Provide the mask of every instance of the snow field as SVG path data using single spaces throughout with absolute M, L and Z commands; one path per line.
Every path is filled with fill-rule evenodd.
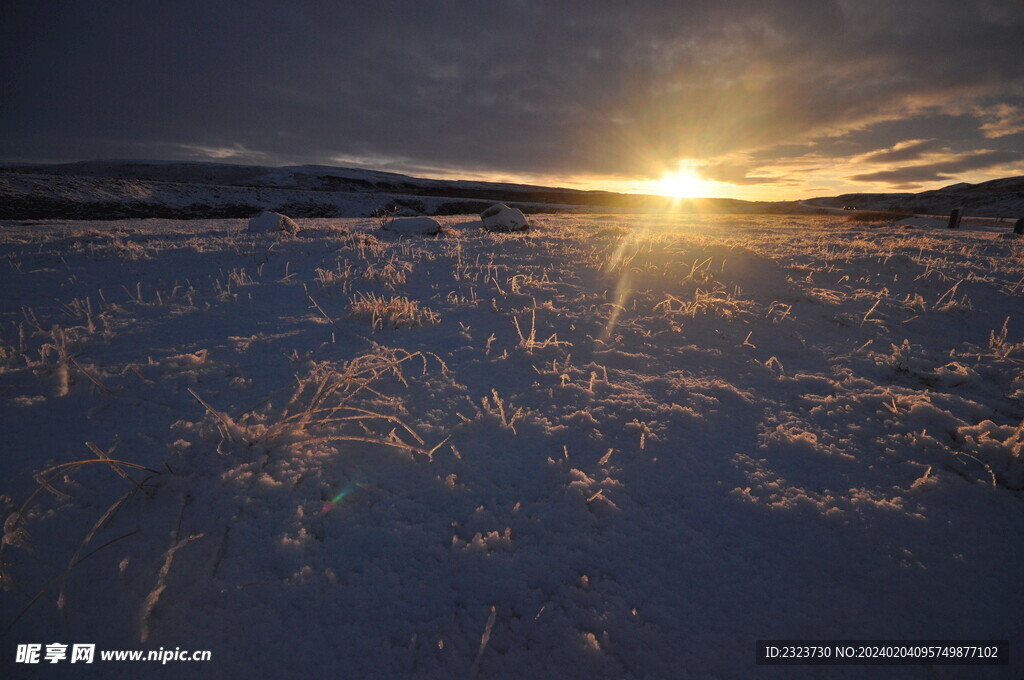
M 18 642 L 95 641 L 99 647 L 211 649 L 213 662 L 161 672 L 129 664 L 104 666 L 104 677 L 244 677 L 248 676 L 666 678 L 793 677 L 792 669 L 754 668 L 754 641 L 761 638 L 1021 639 L 1021 490 L 1024 485 L 1024 245 L 989 232 L 857 225 L 838 218 L 587 216 L 535 216 L 530 234 L 485 234 L 467 217 L 441 218 L 446 236 L 409 238 L 378 231 L 374 220 L 299 220 L 300 237 L 281 239 L 246 234 L 244 220 L 5 224 L 0 231 L 0 322 L 5 518 L 3 618 L 5 650 Z M 48 474 L 50 487 L 15 515 L 36 489 L 35 472 L 102 455 L 149 469 L 94 462 Z M 964 669 L 912 667 L 905 677 L 961 677 Z M 822 677 L 862 678 L 863 668 L 819 668 Z M 1014 677 L 1017 667 L 971 669 L 972 677 Z

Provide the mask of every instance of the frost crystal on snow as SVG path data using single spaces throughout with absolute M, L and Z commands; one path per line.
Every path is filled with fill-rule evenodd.
M 20 526 L 22 519 L 21 513 L 17 512 L 13 512 L 6 519 L 4 525 L 4 530 L 3 543 L 9 545 L 23 547 L 28 546 L 28 534 L 26 530 Z

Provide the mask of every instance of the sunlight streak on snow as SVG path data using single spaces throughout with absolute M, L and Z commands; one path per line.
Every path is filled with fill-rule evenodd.
M 613 304 L 613 309 L 609 317 L 608 322 L 601 337 L 602 341 L 610 338 L 620 315 L 625 310 L 625 306 L 628 301 L 631 292 L 629 271 L 623 273 L 619 280 L 616 290 L 616 302 L 607 304 Z

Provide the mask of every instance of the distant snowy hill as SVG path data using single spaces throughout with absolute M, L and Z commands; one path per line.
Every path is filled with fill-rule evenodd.
M 896 210 L 920 214 L 947 214 L 954 208 L 961 207 L 966 215 L 981 217 L 1024 217 L 1024 175 L 993 180 L 977 184 L 959 183 L 938 189 L 918 193 L 870 194 L 864 193 L 846 194 L 831 198 L 814 199 L 817 204 L 838 207 L 850 205 L 858 209 L 881 210 Z
M 369 170 L 312 165 L 281 167 L 154 161 L 85 161 L 58 165 L 0 164 L 0 219 L 74 218 L 79 219 L 103 219 L 132 217 L 201 218 L 247 217 L 267 209 L 299 217 L 359 217 L 396 204 L 406 213 L 435 215 L 475 213 L 498 201 L 519 207 L 526 212 L 561 211 L 589 208 L 617 211 L 667 206 L 670 198 L 514 184 L 426 179 Z M 751 212 L 756 204 L 728 199 L 701 199 L 687 202 L 687 207 L 710 212 Z
M 953 207 L 963 207 L 967 216 L 992 217 L 1024 217 L 1024 177 L 1011 177 L 974 185 L 961 183 L 925 193 L 850 194 L 807 201 L 754 202 L 716 198 L 678 200 L 662 197 L 506 183 L 429 179 L 372 170 L 313 165 L 278 167 L 201 162 L 130 160 L 103 160 L 51 165 L 27 164 L 0 164 L 0 219 L 104 219 L 154 217 L 181 219 L 249 217 L 267 209 L 297 217 L 366 217 L 378 210 L 396 206 L 407 215 L 442 215 L 478 213 L 495 202 L 503 202 L 527 212 L 599 211 L 604 212 L 656 211 L 724 213 L 813 213 L 813 206 L 904 211 L 921 214 L 947 214 Z

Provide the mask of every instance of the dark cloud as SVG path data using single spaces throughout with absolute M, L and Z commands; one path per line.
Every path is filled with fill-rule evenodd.
M 1013 135 L 1021 135 L 1024 131 L 1024 106 L 1016 105 L 1006 102 L 1001 102 L 990 107 L 977 109 L 976 114 L 983 122 L 979 129 L 987 138 L 996 139 Z
M 750 166 L 737 164 L 717 163 L 719 164 L 708 164 L 701 167 L 700 172 L 706 179 L 739 185 L 757 185 L 766 184 L 779 185 L 792 184 L 795 180 L 774 176 L 763 176 L 751 175 L 752 170 Z
M 984 123 L 972 112 L 942 113 L 935 107 L 928 107 L 918 112 L 902 114 L 898 117 L 860 126 L 838 134 L 834 133 L 815 137 L 798 144 L 787 143 L 768 146 L 747 154 L 752 161 L 760 164 L 815 159 L 819 162 L 826 160 L 868 162 L 897 162 L 910 160 L 915 151 L 924 152 L 941 150 L 953 153 L 965 153 L 983 148 L 999 150 L 1015 150 L 1021 147 L 1020 139 L 1012 137 L 986 138 L 981 128 Z M 1006 100 L 1017 101 L 1015 97 L 1006 94 Z M 896 152 L 895 157 L 887 156 L 887 152 Z
M 856 181 L 873 182 L 882 182 L 900 185 L 907 185 L 932 181 L 947 180 L 955 177 L 957 173 L 994 167 L 1024 161 L 1024 153 L 1008 151 L 981 151 L 961 156 L 954 159 L 856 175 L 849 178 Z
M 765 167 L 808 141 L 819 156 L 871 152 L 910 139 L 927 139 L 960 152 L 1012 144 L 1014 137 L 976 141 L 1013 131 L 1024 81 L 1019 45 L 1024 23 L 1024 6 L 1016 0 L 908 0 L 900 3 L 838 0 L 697 0 L 626 3 L 596 0 L 413 3 L 384 0 L 368 3 L 236 3 L 183 0 L 64 2 L 13 0 L 0 6 L 0 156 L 12 159 L 60 160 L 115 156 L 219 158 L 266 163 L 329 162 L 336 158 L 369 159 L 378 165 L 557 176 L 583 175 L 656 176 L 681 158 L 707 159 L 756 152 Z M 887 124 L 923 117 L 943 121 L 934 132 L 882 131 Z M 734 180 L 758 183 L 772 175 L 752 168 Z
M 926 139 L 924 140 L 909 140 L 896 144 L 889 148 L 876 151 L 865 155 L 861 160 L 866 163 L 889 163 L 916 160 L 929 153 L 937 151 L 943 148 L 943 143 L 935 139 Z

